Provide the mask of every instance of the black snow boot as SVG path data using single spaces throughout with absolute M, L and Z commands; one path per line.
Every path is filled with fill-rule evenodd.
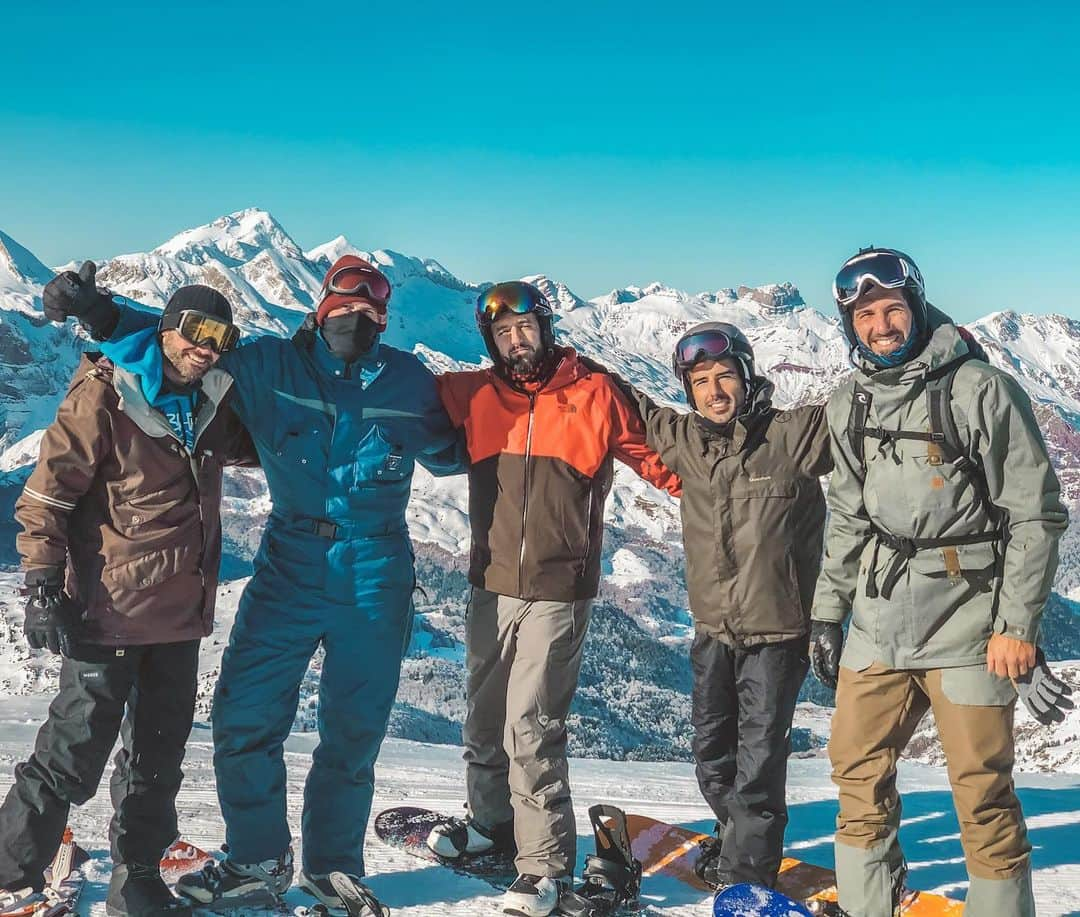
M 113 867 L 106 903 L 106 913 L 112 917 L 191 917 L 191 906 L 173 895 L 163 880 L 158 865 L 119 864 Z
M 722 861 L 721 852 L 722 842 L 720 838 L 713 836 L 699 842 L 699 856 L 693 867 L 698 878 L 715 891 L 722 890 L 736 881 L 731 873 L 721 868 Z

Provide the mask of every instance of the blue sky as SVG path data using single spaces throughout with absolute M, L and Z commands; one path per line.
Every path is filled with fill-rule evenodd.
M 810 303 L 828 309 L 831 275 L 846 256 L 867 242 L 903 247 L 919 260 L 933 301 L 963 320 L 1006 307 L 1080 315 L 1080 66 L 1074 45 L 1080 22 L 1077 5 L 797 3 L 640 5 L 603 0 L 586 4 L 397 3 L 299 6 L 292 4 L 50 4 L 48 10 L 5 4 L 0 64 L 0 227 L 50 263 L 148 249 L 181 230 L 251 205 L 269 209 L 305 249 L 343 232 L 361 247 L 384 247 L 438 260 L 466 280 L 492 280 L 543 271 L 586 296 L 657 280 L 691 291 L 792 279 Z

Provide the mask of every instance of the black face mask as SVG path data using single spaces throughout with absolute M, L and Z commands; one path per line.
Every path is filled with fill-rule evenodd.
M 379 334 L 379 330 L 375 322 L 364 313 L 358 311 L 339 316 L 325 319 L 322 325 L 321 333 L 332 354 L 345 362 L 350 363 L 371 350 Z

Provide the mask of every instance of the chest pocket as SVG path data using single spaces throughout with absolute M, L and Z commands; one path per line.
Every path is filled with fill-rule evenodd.
M 327 437 L 322 429 L 309 425 L 294 425 L 278 433 L 274 445 L 274 452 L 278 459 L 287 467 L 295 465 L 298 471 L 313 471 L 318 468 L 325 467 L 327 456 L 325 449 Z
M 400 482 L 410 474 L 413 466 L 412 457 L 406 454 L 403 444 L 391 442 L 378 424 L 373 424 L 357 444 L 355 462 L 355 484 L 356 488 L 376 486 L 382 483 Z
M 140 530 L 166 529 L 193 514 L 192 486 L 190 471 L 185 471 L 159 489 L 145 494 L 140 494 L 114 506 L 113 515 L 118 530 L 129 536 Z

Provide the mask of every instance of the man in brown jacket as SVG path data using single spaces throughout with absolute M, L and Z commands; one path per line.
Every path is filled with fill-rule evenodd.
M 182 914 L 186 910 L 162 882 L 157 864 L 178 833 L 175 799 L 182 777 L 181 764 L 193 719 L 200 638 L 211 632 L 221 546 L 219 510 L 223 465 L 250 460 L 251 444 L 226 404 L 232 379 L 212 366 L 238 337 L 228 300 L 209 287 L 187 286 L 174 293 L 159 326 L 83 358 L 53 423 L 45 430 L 38 461 L 15 508 L 23 530 L 16 540 L 26 573 L 28 601 L 24 629 L 31 647 L 62 653 L 59 689 L 29 760 L 15 767 L 15 782 L 0 810 L 0 888 L 42 890 L 44 870 L 59 846 L 71 805 L 82 805 L 94 795 L 119 732 L 122 742 L 110 785 L 116 812 L 109 830 L 114 864 L 106 908 L 110 915 Z M 93 264 L 81 279 L 93 288 Z
M 728 323 L 708 322 L 689 329 L 676 344 L 672 365 L 695 412 L 687 413 L 659 406 L 616 376 L 612 377 L 634 401 L 645 421 L 648 443 L 682 480 L 681 512 L 690 604 L 696 631 L 691 649 L 693 748 L 700 790 L 717 817 L 716 837 L 703 843 L 696 869 L 700 877 L 715 888 L 737 882 L 775 885 L 787 820 L 785 789 L 791 725 L 798 692 L 808 670 L 809 616 L 822 550 L 826 506 L 818 477 L 832 470 L 828 429 L 822 405 L 780 410 L 771 405 L 772 384 L 757 373 L 751 344 L 738 328 Z

